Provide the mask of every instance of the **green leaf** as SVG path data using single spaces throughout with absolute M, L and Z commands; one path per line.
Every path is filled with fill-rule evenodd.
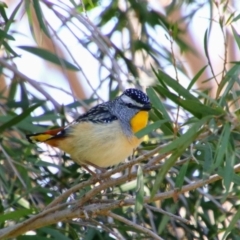
M 0 1 L 0 17 L 1 15 L 4 20 L 6 24 L 7 21 L 8 23 L 8 18 L 6 13 L 5 8 L 8 8 L 7 4 L 4 2 Z
M 51 228 L 45 227 L 43 228 L 41 228 L 40 231 L 45 233 L 51 236 L 55 239 L 64 240 L 72 240 L 66 236 L 59 231 L 59 230 Z
M 28 96 L 28 92 L 27 90 L 24 82 L 20 82 L 19 84 L 20 90 L 20 99 L 22 100 L 19 100 L 23 103 L 23 107 L 25 108 L 28 108 L 30 103 L 29 102 Z
M 19 2 L 16 6 L 14 10 L 11 11 L 11 14 L 5 26 L 4 31 L 8 32 L 8 31 L 10 28 L 13 22 L 14 24 L 16 15 L 17 14 L 19 13 L 19 10 L 21 6 L 23 1 L 19 1 Z
M 3 214 L 0 215 L 0 222 L 3 222 L 9 220 L 19 220 L 19 219 L 28 215 L 32 213 L 32 210 L 30 209 L 20 209 L 18 210 L 17 210 Z
M 136 196 L 135 209 L 135 213 L 139 213 L 142 210 L 144 202 L 144 182 L 142 169 L 140 165 L 138 166 L 137 175 L 137 181 Z
M 52 239 L 48 237 L 33 235 L 35 236 L 31 235 L 21 235 L 23 236 L 19 236 L 18 235 L 17 240 L 34 240 L 32 239 L 37 240 L 47 240 Z M 39 232 L 39 230 L 36 231 Z M 60 238 L 59 240 L 61 240 Z
M 179 103 L 182 107 L 190 112 L 197 117 L 198 115 L 201 118 L 205 116 L 219 116 L 224 114 L 225 112 L 223 109 L 217 106 L 215 107 L 210 107 L 204 104 L 197 102 L 193 100 L 187 100 L 179 99 Z
M 189 90 L 185 89 L 180 83 L 165 73 L 161 71 L 158 71 L 157 76 L 160 79 L 165 82 L 165 84 L 174 90 L 178 95 L 183 97 L 184 99 L 189 100 L 195 100 L 196 102 L 200 102 L 194 95 L 189 92 Z M 159 86 L 157 86 L 153 88 L 156 90 L 157 90 Z M 165 90 L 165 92 L 169 92 L 169 90 L 164 88 Z
M 64 59 L 61 58 L 56 55 L 45 49 L 35 47 L 25 46 L 18 46 L 19 48 L 31 53 L 41 58 L 56 64 L 67 68 L 68 69 L 75 71 L 79 71 L 79 68 L 69 62 Z
M 196 150 L 195 155 L 194 153 L 195 158 L 199 161 L 203 161 L 203 165 L 202 165 L 204 172 L 208 172 L 212 165 L 213 159 L 213 155 L 211 146 L 207 141 L 206 143 L 198 144 L 195 146 Z
M 16 95 L 17 89 L 19 82 L 14 79 L 13 79 L 10 84 L 8 98 L 8 102 L 11 102 L 13 99 L 15 103 L 17 101 L 15 100 L 14 100 Z
M 188 145 L 186 144 L 181 146 L 173 152 L 173 153 L 170 158 L 166 160 L 166 161 L 161 168 L 155 180 L 151 194 L 151 197 L 154 197 L 158 190 L 160 185 L 162 182 L 165 176 L 169 170 L 174 164 L 186 149 L 190 143 Z
M 234 37 L 239 49 L 240 49 L 240 36 L 239 35 L 233 26 L 232 25 L 232 30 Z
M 17 54 L 10 46 L 6 41 L 3 41 L 2 43 L 4 47 L 9 53 L 13 54 L 14 57 L 18 57 L 21 56 Z
M 31 121 L 34 122 L 32 121 L 36 122 L 45 121 L 51 120 L 52 121 L 58 119 L 59 119 L 62 117 L 55 113 L 44 113 L 44 114 L 37 116 L 31 117 Z
M 226 197 L 230 189 L 230 186 L 233 180 L 234 172 L 233 168 L 234 168 L 235 159 L 235 155 L 232 151 L 232 153 L 229 153 L 227 150 L 226 156 L 226 160 L 224 170 L 223 181 L 226 191 Z
M 206 117 L 196 122 L 189 128 L 187 132 L 183 134 L 179 137 L 174 140 L 169 144 L 162 149 L 161 150 L 159 153 L 162 154 L 164 154 L 176 149 L 183 144 L 193 138 L 193 136 L 200 134 L 196 132 L 198 131 L 198 129 L 210 119 L 210 117 Z
M 158 234 L 162 234 L 165 229 L 167 228 L 167 224 L 169 221 L 170 217 L 166 215 L 162 215 L 164 216 L 159 219 L 161 220 L 159 225 L 158 228 Z M 172 204 L 168 207 L 167 211 L 171 213 L 174 213 L 176 210 L 178 206 L 176 205 L 178 204 Z
M 161 168 L 155 180 L 152 191 L 151 196 L 152 197 L 155 195 L 158 190 L 160 184 L 169 170 L 174 164 L 182 154 L 196 138 L 196 137 L 203 131 L 199 128 L 210 118 L 206 117 L 192 125 L 192 127 L 188 129 L 188 131 L 173 141 L 167 146 L 159 151 L 159 154 L 164 154 L 173 151 L 173 152 L 170 158 L 166 160 L 166 161 Z
M 240 14 L 239 14 L 231 21 L 233 22 L 238 21 L 240 18 Z
M 0 1 L 0 8 L 8 8 L 7 4 L 5 2 L 1 1 Z
M 194 77 L 189 84 L 187 88 L 187 90 L 190 90 L 202 74 L 208 66 L 207 64 L 206 66 L 205 66 L 201 69 L 200 69 L 196 75 Z
M 32 9 L 31 6 L 32 6 L 31 1 L 32 0 L 26 0 L 24 1 L 25 5 L 24 3 L 25 8 L 25 12 L 27 13 L 29 28 L 32 35 L 36 42 L 36 38 L 34 30 L 33 16 L 32 15 L 33 13 L 31 9 Z
M 224 235 L 222 239 L 226 239 L 227 236 L 230 232 L 231 234 L 231 232 L 239 220 L 240 216 L 240 207 L 237 212 L 233 214 L 233 217 L 230 223 L 226 229 Z
M 135 132 L 135 136 L 138 136 L 136 137 L 141 138 L 154 130 L 159 128 L 162 124 L 167 122 L 167 120 L 159 120 L 149 125 L 148 126 L 141 130 L 136 133 Z
M 229 16 L 227 20 L 225 21 L 224 25 L 226 26 L 231 24 L 234 20 L 234 18 L 233 18 L 235 14 L 235 12 L 232 12 Z
M 188 99 L 188 100 L 180 98 L 180 97 L 160 86 L 155 87 L 155 88 L 159 94 L 163 94 L 164 95 L 178 105 L 179 105 L 196 117 L 200 119 L 201 118 L 210 115 L 214 115 L 218 116 L 224 114 L 225 112 L 223 109 L 218 106 L 214 108 L 201 103 L 199 100 Z
M 188 167 L 189 161 L 187 161 L 181 168 L 178 175 L 177 176 L 176 181 L 175 188 L 179 188 L 179 190 L 182 186 L 184 182 L 184 178 L 185 178 Z
M 207 58 L 208 59 L 209 59 L 208 46 L 208 29 L 206 29 L 204 36 L 204 48 L 205 54 Z
M 9 40 L 15 40 L 11 35 L 7 34 L 8 33 L 0 29 L 0 39 L 4 39 L 5 38 Z
M 169 115 L 168 116 L 168 112 L 163 104 L 161 100 L 154 90 L 153 88 L 148 88 L 147 91 L 147 93 L 153 106 L 153 109 L 155 113 L 158 117 L 159 120 L 166 120 L 166 122 L 161 124 L 161 129 L 164 133 L 164 134 L 168 136 L 173 134 L 173 128 L 171 124 L 171 119 Z
M 231 172 L 232 176 L 232 183 L 233 181 L 236 185 L 240 185 L 240 176 L 235 173 L 234 174 L 234 170 L 232 174 Z M 223 179 L 224 177 L 224 173 L 225 175 L 224 171 L 225 171 L 224 167 L 219 167 L 217 171 L 217 174 L 221 176 Z
M 6 8 L 8 7 L 6 3 L 1 1 L 0 2 L 0 17 L 1 15 L 4 20 L 6 24 L 7 20 L 8 22 L 8 19 L 5 9 Z
M 233 181 L 236 185 L 240 185 L 240 176 L 234 173 L 233 174 L 232 183 Z
M 11 127 L 15 125 L 27 117 L 28 117 L 31 112 L 43 104 L 44 103 L 39 103 L 37 104 L 36 104 L 30 107 L 17 116 L 13 118 L 12 119 L 1 126 L 0 127 L 0 133 L 1 133 L 6 130 L 6 129 Z
M 221 165 L 223 161 L 224 155 L 227 149 L 229 142 L 230 135 L 231 131 L 231 127 L 229 123 L 225 123 L 223 128 L 221 136 L 220 136 L 216 150 L 216 152 L 213 165 L 211 169 L 210 168 L 211 173 L 213 171 Z
M 42 13 L 42 10 L 39 2 L 41 1 L 35 0 L 32 1 L 34 9 L 34 10 L 36 14 L 39 24 L 40 27 L 47 36 L 50 37 L 49 31 L 45 23 L 44 22 L 45 18 L 44 20 L 44 17 Z
M 220 83 L 217 89 L 217 91 L 216 95 L 219 96 L 221 92 L 221 96 L 219 101 L 219 105 L 221 106 L 225 106 L 226 98 L 230 91 L 232 91 L 232 86 L 238 81 L 238 77 L 240 72 L 240 65 L 239 67 L 240 62 L 230 62 L 235 64 L 226 74 L 224 78 Z M 222 92 L 223 90 L 223 94 Z
M 162 102 L 153 89 L 154 88 L 149 88 L 145 91 L 147 91 L 147 95 L 149 96 L 150 100 L 154 107 L 160 111 L 163 115 L 163 118 L 168 120 L 170 123 L 171 119 L 170 116 L 169 116 L 167 111 L 163 104 L 162 103 Z

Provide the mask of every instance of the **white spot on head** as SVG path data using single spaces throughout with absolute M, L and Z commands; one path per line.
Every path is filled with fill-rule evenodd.
M 144 93 L 140 90 L 136 89 L 128 89 L 124 91 L 123 95 L 129 96 L 129 97 L 137 102 L 142 104 L 146 104 L 150 103 L 149 97 Z
M 122 101 L 127 104 L 131 104 L 135 106 L 143 107 L 143 104 L 137 102 L 130 97 L 124 94 L 121 96 Z

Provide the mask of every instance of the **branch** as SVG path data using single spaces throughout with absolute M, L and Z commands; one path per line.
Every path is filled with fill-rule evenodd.
M 118 215 L 111 212 L 109 212 L 105 215 L 111 217 L 114 219 L 124 223 L 128 226 L 129 226 L 139 231 L 144 233 L 148 236 L 150 236 L 153 238 L 151 239 L 162 240 L 164 239 L 160 237 L 155 233 L 145 227 L 139 225 L 134 223 L 131 221 Z
M 164 147 L 167 145 L 165 144 L 163 144 L 150 151 L 147 153 L 143 154 L 139 157 L 130 161 L 130 162 L 121 165 L 113 169 L 102 174 L 101 175 L 101 180 L 108 179 L 114 174 L 120 172 L 121 172 L 132 167 L 132 166 L 145 160 L 157 153 Z M 67 198 L 73 193 L 87 186 L 94 184 L 95 184 L 100 180 L 97 178 L 92 178 L 89 180 L 78 184 L 66 191 L 52 202 L 47 206 L 47 209 L 52 207 L 58 204 L 63 201 Z M 158 156 L 158 158 L 162 158 L 166 156 L 160 155 L 162 156 Z
M 2 58 L 0 58 L 0 66 L 3 66 L 13 72 L 21 81 L 25 81 L 27 82 L 40 92 L 44 97 L 50 101 L 51 101 L 55 108 L 55 109 L 59 110 L 61 109 L 61 105 L 56 101 L 55 100 L 52 96 L 41 87 L 39 83 L 32 79 L 28 77 L 19 71 L 17 68 L 10 64 Z
M 145 204 L 144 207 L 152 210 L 153 211 L 161 213 L 166 215 L 177 220 L 182 222 L 186 224 L 189 224 L 189 221 L 181 217 L 175 215 L 160 208 L 158 208 L 151 206 L 147 204 Z
M 101 215 L 106 217 L 106 212 L 120 207 L 127 206 L 131 206 L 135 205 L 136 198 L 132 198 L 130 199 L 116 200 L 109 203 L 98 203 L 94 204 L 90 201 L 87 206 L 80 206 L 78 202 L 74 204 L 71 208 L 55 211 L 59 207 L 57 206 L 52 209 L 48 209 L 28 219 L 21 223 L 8 227 L 4 229 L 0 230 L 0 239 L 4 239 L 18 236 L 28 231 L 43 227 L 57 222 L 75 218 L 79 218 L 83 219 L 86 218 L 86 212 L 88 217 L 91 216 L 95 217 Z M 152 199 L 149 196 L 144 198 L 144 203 L 148 203 L 157 201 L 173 197 L 176 193 L 176 191 L 180 194 L 191 191 L 203 186 L 217 181 L 223 178 L 216 174 L 204 180 L 200 180 L 184 186 L 180 189 L 176 189 L 166 192 L 156 194 Z M 240 163 L 234 167 L 234 172 L 240 172 Z M 51 211 L 54 210 L 55 212 Z M 85 203 L 85 201 L 82 202 Z

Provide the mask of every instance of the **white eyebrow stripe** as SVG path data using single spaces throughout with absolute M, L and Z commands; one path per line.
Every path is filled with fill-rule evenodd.
M 143 104 L 137 102 L 128 96 L 126 95 L 122 95 L 121 98 L 126 104 L 130 103 L 134 105 L 135 106 L 143 107 Z

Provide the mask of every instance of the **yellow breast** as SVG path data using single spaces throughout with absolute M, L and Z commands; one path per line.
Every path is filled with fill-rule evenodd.
M 69 134 L 64 140 L 60 142 L 58 147 L 64 151 L 70 154 L 74 161 L 80 164 L 87 162 L 91 163 L 100 167 L 107 167 L 111 166 L 116 165 L 123 161 L 132 154 L 134 149 L 141 143 L 142 139 L 138 139 L 137 137 L 133 136 L 130 138 L 126 136 L 123 132 L 119 121 L 114 121 L 109 124 L 99 124 L 88 122 L 82 122 L 73 126 L 72 130 Z
M 148 120 L 148 116 L 149 116 L 147 111 L 141 111 L 135 115 L 131 120 L 131 122 L 130 122 L 133 133 L 135 133 L 139 131 L 145 127 L 146 127 Z

